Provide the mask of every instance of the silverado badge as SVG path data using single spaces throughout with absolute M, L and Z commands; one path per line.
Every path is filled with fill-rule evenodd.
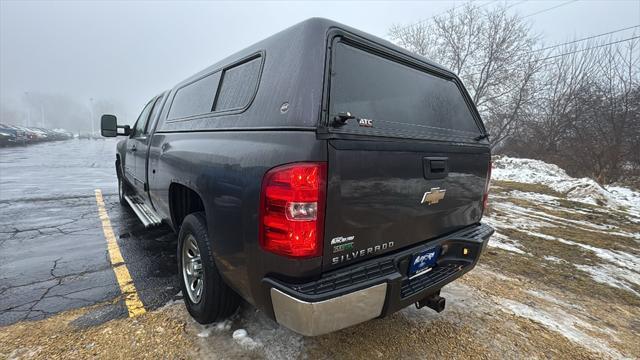
M 432 188 L 428 191 L 424 193 L 423 198 L 422 196 L 421 204 L 427 203 L 429 205 L 436 204 L 445 197 L 446 189 L 441 189 L 438 187 L 434 188 Z

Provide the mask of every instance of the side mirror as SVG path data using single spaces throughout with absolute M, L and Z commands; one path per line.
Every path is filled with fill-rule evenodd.
M 101 135 L 104 137 L 117 137 L 117 118 L 113 115 L 105 114 L 101 116 Z
M 131 131 L 129 125 L 119 126 L 117 124 L 117 120 L 116 116 L 108 114 L 101 115 L 101 135 L 104 137 L 115 137 L 119 135 L 123 135 L 128 136 Z M 123 133 L 121 134 L 118 133 L 118 128 L 123 128 Z

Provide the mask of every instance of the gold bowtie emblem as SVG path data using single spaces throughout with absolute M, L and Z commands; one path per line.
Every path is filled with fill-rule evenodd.
M 422 196 L 421 204 L 427 203 L 429 205 L 436 204 L 445 197 L 446 189 L 441 189 L 438 187 L 434 188 L 432 188 L 428 191 L 424 193 L 423 198 Z

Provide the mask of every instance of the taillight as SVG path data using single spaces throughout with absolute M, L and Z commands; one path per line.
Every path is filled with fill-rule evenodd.
M 326 163 L 294 163 L 276 167 L 268 171 L 264 176 L 261 189 L 259 234 L 261 246 L 267 251 L 282 255 L 299 258 L 304 258 L 320 256 L 322 252 L 325 201 L 326 193 Z
M 489 162 L 486 181 L 485 182 L 485 186 L 482 205 L 483 207 L 483 211 L 487 210 L 488 205 L 488 201 L 489 191 L 491 176 L 492 168 L 492 164 L 491 159 Z

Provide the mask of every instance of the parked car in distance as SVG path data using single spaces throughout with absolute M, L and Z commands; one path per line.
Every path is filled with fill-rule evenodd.
M 7 146 L 16 145 L 17 141 L 16 131 L 13 129 L 4 128 L 0 128 L 0 146 Z
M 86 139 L 88 140 L 96 138 L 90 133 L 86 132 L 84 133 L 79 133 L 78 138 L 79 139 Z
M 13 134 L 11 137 L 11 141 L 7 141 L 6 145 L 22 145 L 38 143 L 46 141 L 58 141 L 72 139 L 74 134 L 63 129 L 49 129 L 38 127 L 29 127 L 17 125 L 0 124 L 0 131 L 3 131 L 8 134 Z
M 28 143 L 28 138 L 26 132 L 21 128 L 16 126 L 4 124 L 0 124 L 0 129 L 7 133 L 12 134 L 13 141 L 9 144 L 18 145 L 24 145 Z
M 102 136 L 127 136 L 117 144 L 115 162 L 121 204 L 130 206 L 147 228 L 164 222 L 178 233 L 178 270 L 187 309 L 199 323 L 209 323 L 232 315 L 243 298 L 292 331 L 311 336 L 331 332 L 374 318 L 386 316 L 412 304 L 442 312 L 446 301 L 439 295 L 442 287 L 474 268 L 494 229 L 480 222 L 487 202 L 491 155 L 486 130 L 473 103 L 458 76 L 442 67 L 377 37 L 326 19 L 309 19 L 226 58 L 154 97 L 145 105 L 134 126 L 118 125 L 114 115 L 102 115 Z

